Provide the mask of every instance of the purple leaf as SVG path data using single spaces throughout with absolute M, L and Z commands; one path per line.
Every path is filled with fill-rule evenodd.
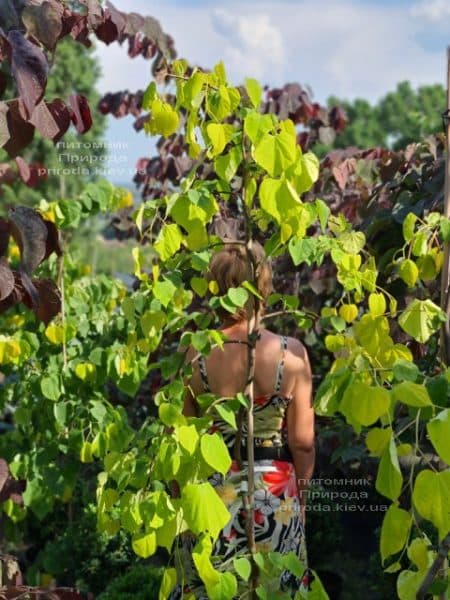
M 18 167 L 19 175 L 22 181 L 29 187 L 35 187 L 41 180 L 45 180 L 47 177 L 47 172 L 45 168 L 42 164 L 36 163 L 29 164 L 21 157 L 16 157 L 15 161 Z
M 70 111 L 64 102 L 58 98 L 49 103 L 42 101 L 37 105 L 30 119 L 31 122 L 41 134 L 44 138 L 49 139 L 56 143 L 63 137 L 70 125 L 71 120 Z
M 26 28 L 28 33 L 41 42 L 49 51 L 54 51 L 57 42 L 61 35 L 63 26 L 62 19 L 64 8 L 61 3 L 54 0 L 46 0 L 39 5 L 28 4 L 22 12 L 22 20 Z
M 88 102 L 85 96 L 78 94 L 72 94 L 69 99 L 72 110 L 72 120 L 79 134 L 87 133 L 92 126 L 92 118 Z
M 9 107 L 6 102 L 1 102 L 0 105 L 0 147 L 3 147 L 7 143 L 10 137 L 7 114 L 8 116 Z
M 35 129 L 31 124 L 27 122 L 27 117 L 23 100 L 19 98 L 8 103 L 9 110 L 6 115 L 7 121 L 7 132 L 6 134 L 4 124 L 0 116 L 0 140 L 4 148 L 11 158 L 15 158 L 25 147 L 29 145 L 33 138 Z M 10 136 L 5 140 L 7 133 Z M 3 106 L 0 111 L 3 112 Z
M 90 28 L 95 30 L 104 20 L 103 10 L 101 6 L 98 2 L 98 0 L 88 0 L 87 6 L 88 8 L 88 24 Z
M 14 288 L 15 283 L 14 276 L 5 257 L 0 257 L 0 301 L 5 300 L 12 292 Z M 0 477 L 1 479 L 1 472 Z M 0 485 L 1 487 L 1 480 Z
M 0 218 L 0 256 L 3 256 L 5 254 L 9 244 L 10 231 L 9 224 L 4 218 Z
M 43 51 L 37 46 L 24 37 L 23 34 L 16 30 L 11 30 L 8 35 L 8 40 L 11 46 L 12 52 L 12 59 L 11 70 L 16 82 L 19 93 L 23 100 L 26 109 L 27 117 L 31 115 L 35 107 L 40 101 L 44 95 L 47 82 L 48 70 L 48 61 Z

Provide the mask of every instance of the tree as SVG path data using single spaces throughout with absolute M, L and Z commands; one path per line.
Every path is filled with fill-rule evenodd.
M 343 101 L 333 97 L 328 100 L 329 105 L 338 105 L 344 108 L 348 117 L 348 127 L 338 135 L 333 145 L 336 149 L 354 145 L 359 148 L 369 148 L 379 146 L 397 149 L 405 148 L 407 144 L 417 141 L 430 134 L 436 133 L 442 129 L 441 115 L 445 108 L 446 97 L 444 89 L 441 84 L 421 86 L 415 91 L 409 82 L 405 81 L 398 84 L 396 90 L 385 95 L 374 106 L 365 100 Z

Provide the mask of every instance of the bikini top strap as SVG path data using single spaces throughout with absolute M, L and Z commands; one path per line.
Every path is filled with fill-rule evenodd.
M 210 388 L 207 373 L 206 367 L 205 358 L 202 354 L 198 359 L 198 363 L 200 375 L 202 381 L 203 387 L 205 392 L 208 393 L 211 391 Z
M 280 359 L 278 363 L 275 382 L 275 393 L 280 394 L 283 375 L 284 367 L 285 356 L 287 347 L 287 337 L 282 335 L 281 340 L 281 347 L 282 353 Z

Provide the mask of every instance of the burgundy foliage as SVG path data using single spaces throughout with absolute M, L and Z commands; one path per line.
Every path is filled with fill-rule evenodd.
M 92 127 L 91 110 L 85 97 L 79 94 L 70 95 L 68 106 L 63 99 L 54 99 L 49 103 L 44 98 L 50 66 L 58 41 L 69 35 L 76 41 L 87 46 L 91 45 L 90 36 L 94 35 L 106 44 L 116 41 L 121 44 L 128 41 L 128 53 L 131 58 L 138 55 L 154 60 L 153 68 L 157 70 L 164 58 L 175 56 L 173 41 L 162 29 L 158 22 L 152 17 L 143 17 L 135 13 L 125 13 L 117 10 L 109 0 L 104 8 L 95 0 L 82 0 L 83 11 L 71 10 L 60 0 L 46 0 L 38 4 L 31 0 L 9 1 L 0 4 L 0 62 L 8 61 L 18 92 L 18 98 L 10 101 L 0 102 L 0 147 L 4 148 L 11 158 L 16 158 L 33 139 L 35 128 L 45 138 L 57 143 L 68 129 L 72 121 L 79 135 L 85 133 Z M 32 171 L 24 180 L 30 185 L 35 185 L 35 176 Z M 5 91 L 6 81 L 3 73 L 0 78 L 0 95 Z
M 17 480 L 12 477 L 7 463 L 4 459 L 0 458 L 0 502 L 4 502 L 10 498 L 14 503 L 22 505 L 23 503 L 22 494 L 25 490 L 26 484 L 25 480 Z
M 9 221 L 0 220 L 0 250 L 2 254 L 6 253 L 10 234 L 20 248 L 21 260 L 17 269 L 13 269 L 3 255 L 0 260 L 0 314 L 21 302 L 34 311 L 36 316 L 46 324 L 61 310 L 61 298 L 59 290 L 52 280 L 32 278 L 33 271 L 54 251 L 59 257 L 63 252 L 59 232 L 53 223 L 44 219 L 38 212 L 27 207 L 18 206 L 10 210 Z

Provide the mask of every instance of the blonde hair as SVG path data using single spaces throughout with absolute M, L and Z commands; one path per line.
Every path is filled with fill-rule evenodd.
M 254 265 L 254 282 L 258 291 L 261 295 L 264 303 L 272 291 L 272 270 L 270 262 L 266 257 L 263 247 L 255 240 L 250 251 L 242 244 L 232 243 L 227 245 L 212 257 L 207 275 L 208 281 L 215 281 L 218 286 L 218 295 L 225 295 L 231 287 L 240 287 L 244 281 L 251 281 L 253 270 L 249 264 L 249 257 Z M 230 318 L 238 322 L 248 318 L 248 309 L 253 314 L 255 300 L 250 291 L 249 299 L 244 307 L 238 309 L 236 313 L 232 314 L 220 307 L 216 312 L 221 319 Z M 251 252 L 251 256 L 247 255 Z

